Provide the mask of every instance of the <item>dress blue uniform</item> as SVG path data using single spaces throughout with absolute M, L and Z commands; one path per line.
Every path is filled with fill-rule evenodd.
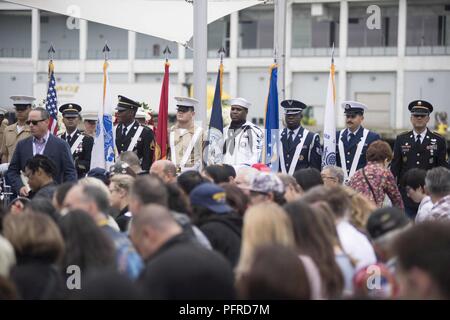
M 373 142 L 380 139 L 380 135 L 372 131 L 366 129 L 361 126 L 355 132 L 351 132 L 348 128 L 337 132 L 336 137 L 337 145 L 336 156 L 336 162 L 338 166 L 344 169 L 344 165 L 343 161 L 345 161 L 346 176 L 349 178 L 358 170 L 362 168 L 366 165 L 366 153 L 369 145 Z M 352 101 L 344 101 L 341 105 L 346 116 L 359 115 L 357 114 L 363 115 L 365 110 L 367 110 L 367 106 L 361 103 Z M 354 161 L 357 161 L 356 167 L 354 172 L 350 172 Z M 363 143 L 361 151 L 358 154 L 358 146 L 360 142 Z M 341 148 L 338 146 L 342 144 Z
M 308 130 L 300 125 L 301 115 L 302 111 L 306 108 L 305 104 L 296 100 L 283 100 L 280 105 L 285 109 L 286 123 L 290 115 L 298 115 L 298 125 L 289 127 L 283 129 L 280 140 L 281 140 L 282 153 L 280 155 L 280 171 L 291 174 L 300 169 L 311 167 L 321 170 L 321 156 L 322 152 L 319 135 Z
M 414 203 L 406 194 L 402 181 L 403 176 L 409 169 L 416 168 L 427 170 L 440 166 L 447 167 L 447 151 L 445 138 L 438 134 L 427 129 L 420 133 L 413 131 L 405 132 L 397 136 L 394 146 L 394 154 L 391 166 L 391 171 L 396 178 L 401 191 L 407 214 L 413 219 L 418 209 L 418 204 Z M 422 100 L 415 100 L 410 103 L 408 108 L 413 116 L 419 116 L 428 117 L 433 110 L 433 106 L 429 102 Z

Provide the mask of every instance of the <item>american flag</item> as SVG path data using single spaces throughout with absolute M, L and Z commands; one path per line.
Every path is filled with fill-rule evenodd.
M 52 134 L 57 135 L 58 129 L 58 122 L 57 99 L 57 95 L 55 87 L 56 82 L 54 77 L 53 66 L 52 62 L 50 62 L 49 67 L 50 73 L 46 103 L 46 110 L 50 113 L 49 129 Z

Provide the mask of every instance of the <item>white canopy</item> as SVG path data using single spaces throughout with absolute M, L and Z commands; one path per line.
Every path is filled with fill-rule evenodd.
M 5 0 L 5 1 L 29 7 L 57 13 L 129 30 L 177 42 L 185 45 L 193 35 L 193 5 L 183 0 L 69 0 Z M 229 14 L 260 3 L 260 0 L 208 0 L 208 15 L 207 22 L 210 23 Z

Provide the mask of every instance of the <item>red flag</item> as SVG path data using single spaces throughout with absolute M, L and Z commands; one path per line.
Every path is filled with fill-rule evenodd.
M 165 70 L 164 77 L 162 85 L 159 110 L 158 117 L 158 122 L 156 130 L 155 160 L 166 159 L 167 152 L 168 130 L 168 103 L 169 81 L 169 67 L 170 65 L 167 61 L 165 64 Z

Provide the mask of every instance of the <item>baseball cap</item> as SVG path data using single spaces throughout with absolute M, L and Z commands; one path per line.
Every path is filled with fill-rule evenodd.
M 190 194 L 190 200 L 192 205 L 195 205 L 208 208 L 210 210 L 216 213 L 223 214 L 232 211 L 231 207 L 226 203 L 226 195 L 225 190 L 221 187 L 212 183 L 202 183 L 193 189 Z
M 396 229 L 399 229 L 405 226 L 409 223 L 409 220 L 403 211 L 397 208 L 393 207 L 388 207 L 375 210 L 370 216 L 368 220 L 366 228 L 370 235 L 373 240 L 387 233 Z

